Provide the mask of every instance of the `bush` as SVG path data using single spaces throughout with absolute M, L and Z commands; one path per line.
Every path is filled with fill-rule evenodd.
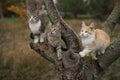
M 87 8 L 86 2 L 85 2 L 82 0 L 73 0 L 75 1 L 71 0 L 58 0 L 58 1 L 57 5 L 59 10 L 65 12 L 65 13 L 68 12 L 75 14 L 84 14 L 88 11 L 86 10 Z
M 100 19 L 102 19 L 106 18 L 106 16 L 110 13 L 108 9 L 110 5 L 112 0 L 91 0 L 91 2 L 89 6 L 91 7 L 89 11 L 89 13 Z
M 112 0 L 58 0 L 57 5 L 58 9 L 62 12 L 66 13 L 70 13 L 71 15 L 71 13 L 76 17 L 77 14 L 88 14 L 93 15 L 93 17 L 101 19 L 107 18 L 105 17 L 109 14 L 107 13 L 110 13 L 109 6 L 111 6 L 115 1 L 111 3 Z

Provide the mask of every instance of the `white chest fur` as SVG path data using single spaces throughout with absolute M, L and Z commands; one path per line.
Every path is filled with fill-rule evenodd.
M 35 34 L 40 32 L 41 23 L 40 19 L 37 23 L 33 23 L 29 22 L 29 27 L 32 33 Z
M 82 38 L 82 44 L 84 48 L 88 47 L 88 45 L 92 43 L 94 40 L 95 42 L 95 35 L 93 34 L 94 35 L 90 35 L 90 36 L 86 38 Z

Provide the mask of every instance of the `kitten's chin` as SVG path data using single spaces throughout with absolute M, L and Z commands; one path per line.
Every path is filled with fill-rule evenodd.
M 84 35 L 80 34 L 80 37 L 83 38 L 87 38 L 89 36 L 87 35 L 86 35 L 82 34 Z
M 82 38 L 87 38 L 89 36 L 79 36 Z

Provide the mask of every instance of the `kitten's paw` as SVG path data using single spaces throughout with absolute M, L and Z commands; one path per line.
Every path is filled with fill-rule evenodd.
M 101 55 L 105 53 L 105 50 L 101 51 L 100 52 L 99 50 L 98 55 Z
M 101 51 L 102 54 L 106 53 L 105 52 L 105 50 Z
M 95 56 L 92 56 L 93 61 L 94 60 L 95 60 L 99 59 Z
M 61 60 L 62 58 L 62 53 L 57 53 L 58 60 Z
M 101 52 L 98 52 L 98 55 L 101 55 Z
M 96 57 L 96 53 L 92 53 L 91 55 L 93 60 L 97 60 L 99 58 Z
M 79 52 L 79 54 L 82 58 L 83 57 L 86 55 L 82 52 Z
M 39 39 L 34 39 L 34 42 L 35 44 L 39 42 Z
M 58 50 L 57 53 L 58 60 L 61 60 L 62 58 L 62 51 L 60 50 Z
M 40 40 L 41 43 L 45 41 L 44 40 L 42 37 Z

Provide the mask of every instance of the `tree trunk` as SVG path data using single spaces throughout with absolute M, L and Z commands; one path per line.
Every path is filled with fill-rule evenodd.
M 81 51 L 80 45 L 79 44 L 79 40 L 77 36 L 74 31 L 70 28 L 68 24 L 67 25 L 59 14 L 57 9 L 53 2 L 53 0 L 44 0 L 45 5 L 50 19 L 53 24 L 60 22 L 61 28 L 61 32 L 62 38 L 66 45 L 67 49 L 65 51 L 63 48 L 63 56 L 61 60 L 58 60 L 56 56 L 56 53 L 53 48 L 47 41 L 47 40 L 43 43 L 39 43 L 37 46 L 32 43 L 30 44 L 32 49 L 36 51 L 38 53 L 43 57 L 54 64 L 58 69 L 59 70 L 60 80 L 99 80 L 102 76 L 103 75 L 105 70 L 117 59 L 119 58 L 120 54 L 120 40 L 118 40 L 111 44 L 106 50 L 105 54 L 103 55 L 98 56 L 98 60 L 93 60 L 90 58 L 81 58 L 78 53 Z M 120 15 L 118 14 L 120 10 L 118 11 L 116 11 L 116 8 L 114 8 L 112 13 L 110 14 L 114 17 L 110 18 L 110 17 L 107 19 L 107 23 L 116 22 L 117 22 L 117 19 Z M 33 9 L 30 8 L 35 8 L 35 4 L 37 3 L 33 2 L 37 0 L 26 0 L 27 2 L 26 1 L 27 5 L 29 1 L 33 1 L 32 6 L 32 7 L 29 4 L 28 10 L 30 10 L 32 11 L 28 11 L 32 13 Z M 110 29 L 112 30 L 112 28 L 116 25 L 108 24 L 111 25 Z M 113 12 L 117 14 L 117 16 L 113 16 Z M 120 6 L 118 4 L 118 2 L 116 6 Z M 117 8 L 117 10 L 120 9 L 120 8 Z M 109 28 L 108 26 L 107 28 Z M 105 23 L 106 25 L 106 22 Z

